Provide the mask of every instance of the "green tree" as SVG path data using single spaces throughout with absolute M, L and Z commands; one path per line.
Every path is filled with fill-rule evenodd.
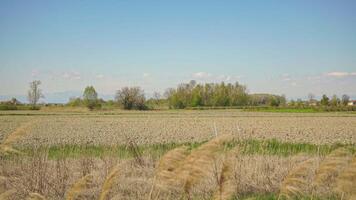
M 96 91 L 93 86 L 87 86 L 84 91 L 83 94 L 83 100 L 84 104 L 88 107 L 89 110 L 93 110 L 95 108 L 100 108 L 101 106 L 100 102 L 98 100 L 98 95 Z
M 203 103 L 201 95 L 198 93 L 194 93 L 196 94 L 193 94 L 191 105 L 193 107 L 203 106 Z
M 331 101 L 330 99 L 330 104 L 333 106 L 338 106 L 340 103 L 340 99 L 336 96 L 338 95 L 333 95 Z
M 198 84 L 193 80 L 186 84 L 181 84 L 175 89 L 170 89 L 165 93 L 168 100 L 169 106 L 171 108 L 184 108 L 188 106 L 196 107 L 197 106 L 241 106 L 249 104 L 249 96 L 244 85 L 240 85 L 237 81 L 235 84 L 226 84 L 222 82 L 218 84 L 214 83 Z
M 72 97 L 68 100 L 70 101 L 66 104 L 69 106 L 73 106 L 74 107 L 83 105 L 83 102 L 80 98 Z
M 271 96 L 270 102 L 270 106 L 272 106 L 276 107 L 280 105 L 280 103 L 279 99 L 273 96 L 272 98 Z
M 321 105 L 325 106 L 329 105 L 329 98 L 324 94 L 322 97 L 321 101 L 320 102 Z

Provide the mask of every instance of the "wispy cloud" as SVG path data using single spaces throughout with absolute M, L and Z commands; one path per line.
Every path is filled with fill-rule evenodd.
M 225 74 L 216 75 L 206 72 L 196 72 L 191 75 L 191 78 L 197 80 L 197 81 L 212 82 L 219 82 L 223 81 L 226 82 L 230 82 L 237 81 L 237 80 L 242 78 L 242 76 L 224 75 Z
M 39 70 L 38 69 L 34 69 L 31 71 L 31 75 L 33 78 L 37 78 L 40 74 Z
M 282 81 L 292 81 L 292 79 L 290 75 L 291 74 L 286 73 L 284 74 L 282 74 L 281 77 Z
M 98 79 L 103 79 L 105 76 L 102 74 L 97 74 L 96 77 Z
M 339 78 L 352 76 L 356 76 L 356 72 L 344 72 L 336 71 L 334 72 L 329 72 L 325 74 L 326 76 L 333 77 L 337 77 Z
M 150 77 L 152 75 L 149 73 L 143 73 L 143 77 L 146 78 Z
M 217 78 L 217 80 L 222 81 L 226 81 L 227 82 L 231 81 L 232 77 L 228 75 L 218 75 Z
M 193 73 L 192 76 L 193 78 L 198 79 L 207 79 L 213 76 L 212 75 L 212 74 L 205 72 L 195 72 L 197 73 Z
M 69 72 L 64 72 L 61 77 L 64 79 L 69 80 L 80 80 L 81 78 L 80 74 L 78 72 L 74 72 L 73 71 Z

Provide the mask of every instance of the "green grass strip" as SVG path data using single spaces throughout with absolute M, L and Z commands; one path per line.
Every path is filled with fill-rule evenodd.
M 356 146 L 353 144 L 340 144 L 326 145 L 328 144 L 319 145 L 307 143 L 300 143 L 282 142 L 274 139 L 270 140 L 238 140 L 229 142 L 225 144 L 225 150 L 228 150 L 238 145 L 241 153 L 245 155 L 266 155 L 287 156 L 299 154 L 303 153 L 309 155 L 327 155 L 332 151 L 340 147 L 345 147 L 355 154 L 356 150 Z M 39 147 L 36 148 L 28 147 L 20 149 L 25 155 L 30 156 L 40 152 L 44 152 L 47 153 L 50 159 L 57 159 L 65 157 L 68 158 L 78 158 L 84 156 L 96 157 L 111 156 L 118 157 L 123 159 L 127 158 L 131 158 L 134 156 L 134 152 L 128 147 L 124 145 L 109 146 L 99 145 L 63 145 L 59 146 Z M 175 143 L 157 144 L 137 146 L 138 153 L 145 156 L 150 156 L 157 159 L 168 151 L 180 146 L 185 145 L 192 149 L 197 148 L 205 142 L 195 142 L 193 143 L 180 143 L 182 144 Z

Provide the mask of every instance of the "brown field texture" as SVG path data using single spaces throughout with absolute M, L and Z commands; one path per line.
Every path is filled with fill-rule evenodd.
M 96 113 L 81 112 L 77 113 L 25 112 L 12 112 L 10 116 L 4 112 L 0 113 L 0 138 L 4 138 L 8 134 L 15 130 L 21 123 L 35 121 L 33 127 L 27 131 L 26 135 L 16 142 L 22 145 L 32 145 L 39 144 L 43 145 L 64 144 L 91 144 L 109 145 L 122 144 L 125 135 L 135 138 L 138 144 L 198 142 L 206 140 L 215 134 L 232 134 L 241 139 L 270 139 L 274 138 L 282 141 L 295 142 L 303 142 L 319 144 L 346 143 L 356 143 L 356 118 L 355 114 L 327 113 L 312 114 L 302 113 L 260 113 L 224 110 L 220 111 L 163 111 Z
M 244 112 L 236 110 L 186 111 L 136 111 L 90 112 L 80 110 L 76 111 L 30 111 L 0 112 L 0 170 L 0 199 L 78 199 L 98 200 L 111 199 L 215 199 L 223 200 L 234 199 L 345 199 L 352 200 L 356 198 L 356 156 L 355 152 L 356 136 L 356 118 L 355 114 L 339 113 L 278 113 Z M 281 143 L 286 142 L 290 145 L 306 143 L 318 147 L 314 153 L 282 154 L 268 154 L 267 148 L 278 148 L 273 146 L 261 146 L 264 148 L 251 154 L 245 154 L 242 146 L 228 146 L 234 142 L 256 140 L 263 143 L 272 139 Z M 124 145 L 133 156 L 125 158 L 107 155 L 98 156 L 84 155 L 77 157 L 66 157 L 65 145 L 87 146 L 88 145 L 101 146 Z M 176 147 L 158 157 L 148 154 L 142 154 L 139 146 L 176 143 Z M 63 145 L 63 156 L 50 157 L 48 148 Z M 322 147 L 340 144 L 325 154 Z M 190 144 L 195 142 L 202 142 L 196 147 L 182 146 L 178 144 Z M 33 150 L 32 154 L 21 151 L 26 148 Z

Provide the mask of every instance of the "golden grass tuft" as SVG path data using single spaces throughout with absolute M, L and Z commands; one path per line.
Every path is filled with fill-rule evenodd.
M 46 198 L 42 195 L 38 193 L 30 193 L 28 198 L 26 199 L 29 200 L 45 200 Z
M 346 149 L 342 148 L 338 148 L 332 152 L 327 156 L 326 156 L 320 164 L 317 170 L 316 169 L 315 177 L 312 184 L 315 189 L 319 190 L 326 187 L 333 187 L 336 178 L 343 169 L 347 166 L 351 159 L 351 153 Z M 326 188 L 327 191 L 331 188 Z
M 350 165 L 342 172 L 340 174 L 336 181 L 336 185 L 335 190 L 343 197 L 345 197 L 351 200 L 352 199 L 356 199 L 356 155 L 354 155 L 353 159 Z
M 81 196 L 84 191 L 89 188 L 93 183 L 93 179 L 94 179 L 93 175 L 89 174 L 85 176 L 76 181 L 69 190 L 67 194 L 66 200 L 73 200 L 86 199 Z
M 121 170 L 121 165 L 119 164 L 114 167 L 113 168 L 108 175 L 105 180 L 103 184 L 101 193 L 99 199 L 100 200 L 104 200 L 109 199 L 109 194 L 116 181 L 116 180 L 119 176 L 120 168 Z
M 239 152 L 239 147 L 235 147 L 235 148 L 228 152 L 224 159 L 221 171 L 218 178 L 218 189 L 215 193 L 213 199 L 216 200 L 227 200 L 232 199 L 236 191 L 235 190 L 233 182 L 234 172 L 234 158 Z
M 160 186 L 166 187 L 171 185 L 171 184 L 176 182 L 178 180 L 175 178 L 177 171 L 178 167 L 179 168 L 186 158 L 188 156 L 189 152 L 188 148 L 184 146 L 182 146 L 174 149 L 166 153 L 159 161 L 157 165 L 156 174 L 156 178 Z
M 232 139 L 231 135 L 224 135 L 213 139 L 206 143 L 202 145 L 197 149 L 190 154 L 186 158 L 182 164 L 177 170 L 177 174 L 176 179 L 183 181 L 183 188 L 186 194 L 190 195 L 189 194 L 193 186 L 197 184 L 203 177 L 208 177 L 211 170 L 213 164 L 220 150 L 222 149 L 224 142 L 230 141 Z
M 281 184 L 280 189 L 280 191 L 278 199 L 282 199 L 284 198 L 289 199 L 293 199 L 293 198 L 302 196 L 305 190 L 308 186 L 307 179 L 310 173 L 310 169 L 312 168 L 315 163 L 315 159 L 311 158 L 302 162 L 289 172 L 289 173 L 285 178 Z

